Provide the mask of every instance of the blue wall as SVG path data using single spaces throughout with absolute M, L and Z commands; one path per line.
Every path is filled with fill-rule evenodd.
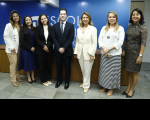
M 3 39 L 3 35 L 4 29 L 6 24 L 9 23 L 10 12 L 13 10 L 17 10 L 21 16 L 22 18 L 22 22 L 23 24 L 23 20 L 26 15 L 29 15 L 33 17 L 34 21 L 33 20 L 35 27 L 37 24 L 37 20 L 39 15 L 44 13 L 45 14 L 49 16 L 50 21 L 51 25 L 52 25 L 57 22 L 58 22 L 59 10 L 61 8 L 66 8 L 68 11 L 68 22 L 74 23 L 76 29 L 78 28 L 79 20 L 82 13 L 86 11 L 90 13 L 93 19 L 94 26 L 98 29 L 98 37 L 102 27 L 106 25 L 106 21 L 107 15 L 109 11 L 114 11 L 118 14 L 119 20 L 119 24 L 124 27 L 125 31 L 127 30 L 129 18 L 130 6 L 131 1 L 129 0 L 60 0 L 60 8 L 55 8 L 48 5 L 44 5 L 37 1 L 24 1 L 16 2 L 14 1 L 0 2 L 0 44 L 5 44 Z M 75 42 L 73 42 L 73 48 L 75 43 Z M 75 41 L 76 37 L 76 35 L 74 40 Z

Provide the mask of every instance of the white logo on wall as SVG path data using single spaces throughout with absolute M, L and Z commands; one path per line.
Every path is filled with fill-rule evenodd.
M 77 17 L 77 21 L 76 18 L 73 16 L 68 16 L 67 18 L 67 22 L 69 19 L 73 19 L 73 23 L 75 26 L 75 23 L 78 27 L 80 24 L 80 20 L 78 15 Z M 53 25 L 60 21 L 59 17 L 57 20 L 55 16 L 51 16 L 50 23 L 52 27 Z M 34 27 L 36 27 L 38 23 L 39 16 L 32 16 L 33 24 Z M 73 44 L 74 48 L 76 44 L 76 40 L 74 40 L 72 44 Z M 77 35 L 77 28 L 75 28 L 75 38 Z M 48 17 L 49 17 L 49 16 L 48 15 Z
M 77 16 L 77 21 L 74 16 L 68 16 L 67 18 L 67 22 L 69 19 L 73 19 L 73 24 L 77 24 L 75 25 L 79 26 L 80 22 L 79 16 Z M 58 18 L 57 21 L 55 16 L 51 16 L 50 22 L 51 26 L 52 26 L 61 20 Z M 34 27 L 38 26 L 37 25 L 39 16 L 32 16 L 33 24 Z M 76 33 L 77 28 L 75 28 L 75 38 L 76 36 L 76 35 L 77 31 Z

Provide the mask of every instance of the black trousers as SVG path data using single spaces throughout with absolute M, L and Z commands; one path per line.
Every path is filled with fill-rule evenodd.
M 64 62 L 65 68 L 65 83 L 69 83 L 71 74 L 71 62 L 72 56 L 68 56 L 63 55 L 59 56 L 55 56 L 56 63 L 57 69 L 57 80 L 58 82 L 62 82 L 63 76 L 62 70 L 63 64 Z
M 51 73 L 52 59 L 52 55 L 36 55 L 37 59 L 40 72 L 41 83 L 42 82 L 43 83 L 51 80 Z

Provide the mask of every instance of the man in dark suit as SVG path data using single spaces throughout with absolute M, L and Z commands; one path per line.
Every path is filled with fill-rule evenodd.
M 71 60 L 73 53 L 72 43 L 74 38 L 74 25 L 66 21 L 67 15 L 67 10 L 63 8 L 61 10 L 60 8 L 59 14 L 60 22 L 55 24 L 53 27 L 52 34 L 52 38 L 55 48 L 54 46 L 54 51 L 56 63 L 57 69 L 57 79 L 56 88 L 58 88 L 62 82 L 63 75 L 62 74 L 62 69 L 63 63 L 64 61 L 65 69 L 65 87 L 63 88 L 67 89 L 69 88 L 69 84 L 71 73 Z

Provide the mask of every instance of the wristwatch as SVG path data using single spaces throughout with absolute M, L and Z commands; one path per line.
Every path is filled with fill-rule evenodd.
M 140 54 L 138 55 L 142 57 L 144 55 Z

